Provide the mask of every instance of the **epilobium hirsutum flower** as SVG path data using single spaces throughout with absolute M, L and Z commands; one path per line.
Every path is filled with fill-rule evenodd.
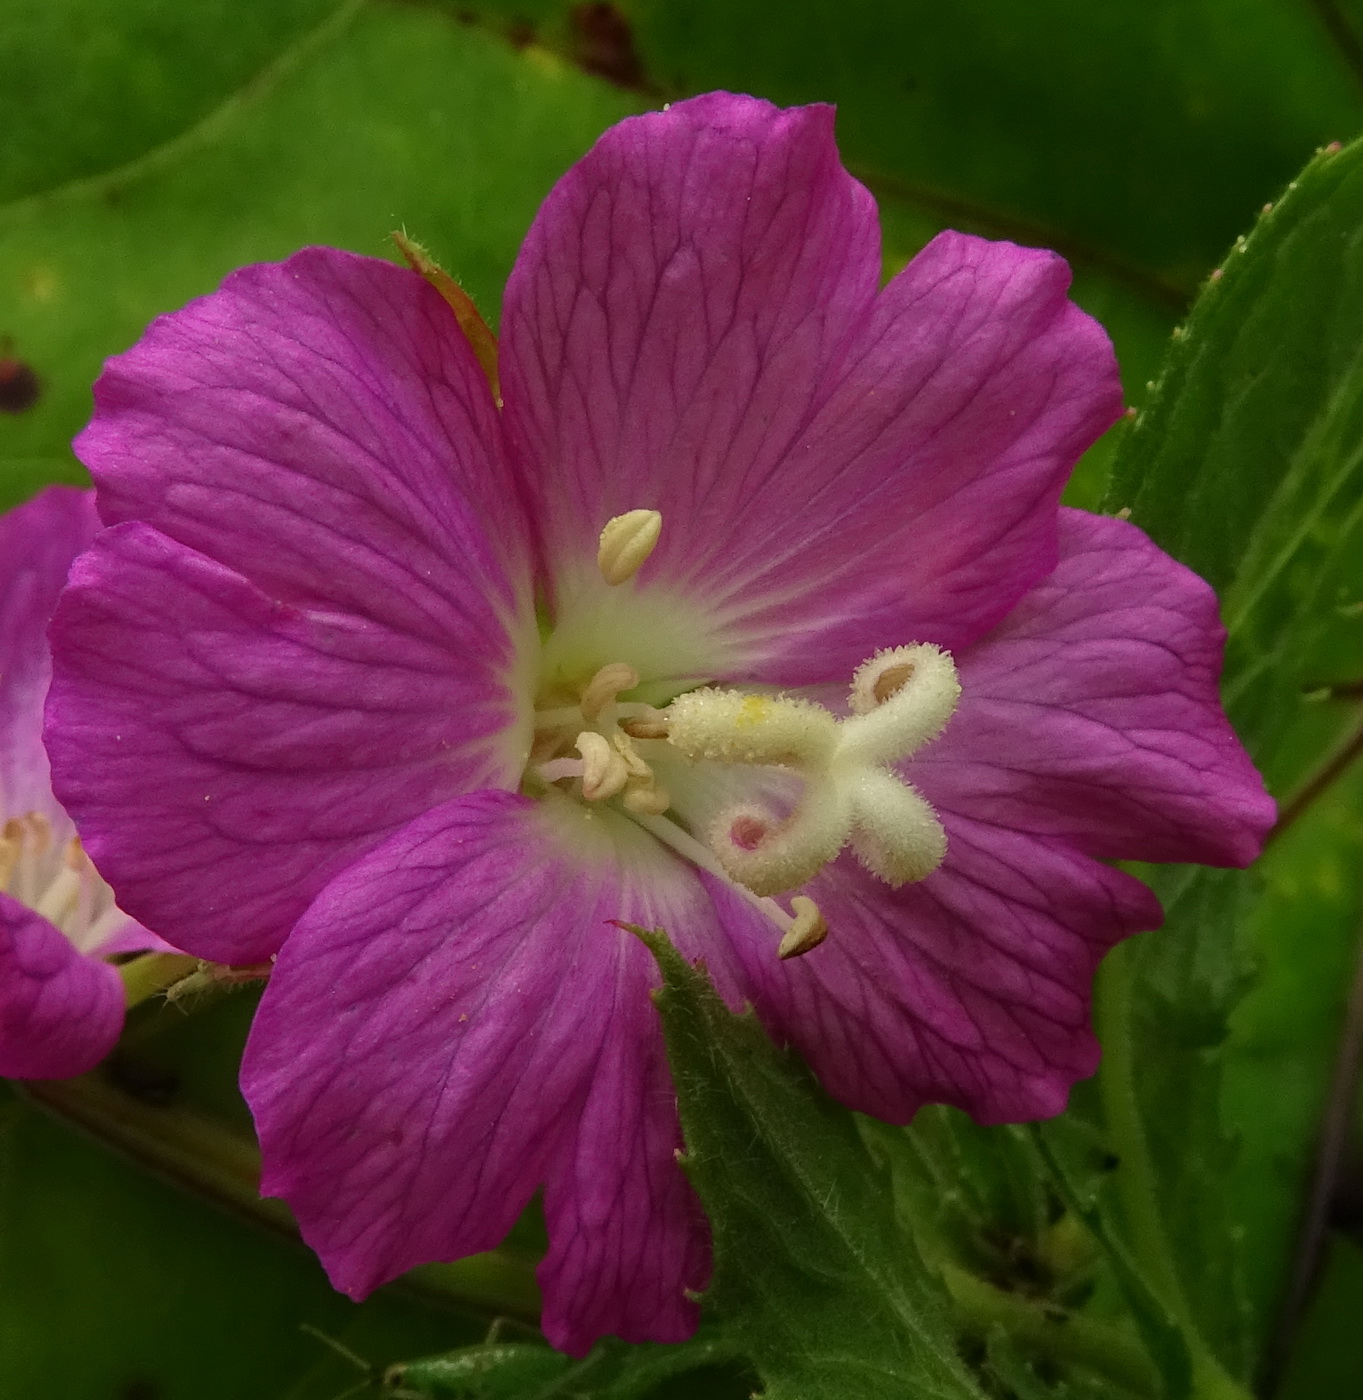
M 167 946 L 120 911 L 81 846 L 70 818 L 54 798 L 41 737 L 43 706 L 51 673 L 46 628 L 73 558 L 89 545 L 99 526 L 92 492 L 52 486 L 27 503 L 0 517 L 0 1077 L 55 1078 L 84 1073 L 111 1050 L 123 1026 L 125 995 L 120 975 L 105 959 L 112 954 Z
M 48 725 L 59 790 L 126 907 L 201 957 L 243 964 L 279 954 L 242 1066 L 273 1194 L 285 1196 L 337 1285 L 356 1297 L 412 1265 L 494 1246 L 540 1186 L 551 1244 L 541 1270 L 547 1335 L 574 1352 L 602 1333 L 669 1339 L 688 1333 L 707 1268 L 706 1228 L 673 1155 L 680 1138 L 643 949 L 617 922 L 663 927 L 735 1005 L 747 999 L 844 1102 L 895 1121 L 938 1099 L 992 1121 L 1054 1114 L 1098 1058 L 1088 1023 L 1089 979 L 1105 948 L 1162 918 L 1154 897 L 1109 858 L 1247 863 L 1273 810 L 1217 705 L 1221 633 L 1211 591 L 1129 525 L 1057 507 L 1073 461 L 1121 410 L 1109 341 L 1067 298 L 1068 269 L 1055 255 L 944 233 L 883 290 L 874 202 L 838 164 L 829 108 L 790 110 L 719 93 L 621 123 L 557 185 L 534 223 L 506 289 L 497 402 L 452 313 L 417 274 L 325 248 L 239 272 L 110 363 L 79 450 L 95 475 L 106 530 L 77 565 L 53 630 L 59 666 Z

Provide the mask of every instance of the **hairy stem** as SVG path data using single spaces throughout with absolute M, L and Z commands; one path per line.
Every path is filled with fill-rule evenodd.
M 1278 820 L 1266 838 L 1265 846 L 1277 840 L 1299 820 L 1311 807 L 1363 754 L 1363 724 L 1360 724 L 1345 741 L 1280 809 Z
M 1158 1377 L 1142 1345 L 1130 1332 L 998 1288 L 951 1263 L 938 1265 L 946 1286 L 966 1326 L 986 1336 L 996 1325 L 1026 1351 L 1079 1366 L 1141 1397 L 1158 1395 Z
M 156 953 L 143 954 L 121 965 L 118 969 L 124 985 L 126 1006 L 131 1009 L 191 974 L 198 965 L 198 960 L 192 956 L 178 953 Z

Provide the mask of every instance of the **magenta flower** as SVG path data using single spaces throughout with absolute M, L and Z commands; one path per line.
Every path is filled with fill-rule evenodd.
M 706 1225 L 674 1157 L 680 1135 L 643 949 L 616 921 L 662 927 L 851 1106 L 900 1122 L 929 1100 L 958 1104 L 986 1122 L 1054 1115 L 1099 1057 L 1087 1015 L 1092 970 L 1114 941 L 1161 921 L 1155 898 L 1110 858 L 1248 863 L 1274 812 L 1216 700 L 1222 636 L 1211 590 L 1127 524 L 1058 508 L 1073 461 L 1120 413 L 1119 383 L 1105 333 L 1067 300 L 1068 269 L 1056 255 L 944 233 L 882 291 L 874 202 L 837 162 L 832 113 L 715 94 L 619 124 L 557 185 L 533 225 L 505 293 L 499 405 L 446 304 L 417 274 L 325 248 L 239 272 L 110 362 L 79 450 L 95 476 L 106 530 L 76 566 L 53 630 L 58 661 L 48 732 L 60 792 L 127 908 L 202 957 L 242 964 L 279 953 L 242 1065 L 267 1165 L 262 1189 L 287 1199 L 338 1287 L 357 1297 L 413 1265 L 493 1247 L 541 1186 L 551 1245 L 541 1270 L 547 1336 L 574 1353 L 603 1333 L 673 1340 L 689 1333 L 708 1266 Z
M 123 914 L 82 848 L 70 818 L 53 796 L 46 753 L 41 742 L 43 707 L 51 672 L 46 628 L 73 559 L 90 544 L 99 526 L 93 492 L 51 486 L 30 502 L 0 517 L 0 1076 L 23 1079 L 68 1077 L 91 1069 L 113 1048 L 124 1023 L 124 988 L 118 973 L 105 959 L 114 954 L 168 946 Z

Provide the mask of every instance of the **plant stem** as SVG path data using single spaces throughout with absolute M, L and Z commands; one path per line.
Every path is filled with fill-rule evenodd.
M 1289 1283 L 1260 1379 L 1267 1394 L 1275 1391 L 1320 1268 L 1330 1213 L 1343 1165 L 1363 1050 L 1363 930 L 1359 933 L 1355 966 L 1318 1136 L 1315 1166 L 1296 1241 Z
M 985 1335 L 997 1325 L 1027 1351 L 1076 1364 L 1140 1396 L 1158 1395 L 1158 1376 L 1139 1340 L 1125 1330 L 1056 1308 L 1048 1308 L 1032 1299 L 997 1288 L 953 1263 L 938 1264 L 944 1283 L 968 1326 Z
M 198 959 L 185 954 L 152 952 L 143 954 L 121 965 L 118 970 L 123 981 L 127 1009 L 131 1008 L 161 992 L 192 973 L 198 965 Z
M 1281 838 L 1348 769 L 1363 756 L 1363 724 L 1359 724 L 1296 793 L 1281 805 L 1278 820 L 1265 839 L 1265 847 Z

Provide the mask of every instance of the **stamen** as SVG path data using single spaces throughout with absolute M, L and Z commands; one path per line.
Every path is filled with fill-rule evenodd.
M 620 723 L 620 729 L 634 739 L 666 739 L 671 731 L 668 722 L 661 712 L 657 712 L 657 717 L 645 716 L 624 719 Z
M 598 550 L 598 567 L 606 582 L 613 586 L 621 584 L 633 577 L 651 554 L 659 540 L 663 518 L 659 511 L 650 509 L 636 509 L 610 519 L 601 532 Z
M 802 918 L 808 923 L 807 907 L 818 909 L 806 896 L 797 896 L 791 900 L 795 915 L 788 914 L 771 898 L 758 896 L 743 885 L 734 883 L 718 863 L 712 851 L 668 818 L 639 812 L 635 817 L 637 823 L 692 864 L 713 876 L 773 923 L 783 936 L 782 943 L 793 932 L 800 928 L 802 939 L 810 937 L 803 929 Z
M 588 730 L 579 734 L 574 745 L 582 757 L 583 766 L 582 781 L 584 799 L 590 802 L 602 801 L 614 796 L 623 789 L 629 776 L 629 770 L 624 760 L 605 737 L 597 732 Z
M 533 771 L 545 784 L 551 784 L 567 778 L 582 778 L 584 771 L 584 762 L 580 759 L 561 757 L 535 765 Z
M 6 822 L 0 834 L 0 892 L 7 892 L 10 886 L 10 882 L 18 863 L 22 848 L 19 824 L 14 820 Z
M 594 724 L 609 705 L 615 701 L 617 695 L 638 686 L 640 678 L 637 671 L 627 663 L 617 662 L 601 667 L 584 688 L 579 704 L 582 717 L 588 724 Z
M 35 905 L 35 912 L 60 928 L 74 911 L 78 903 L 81 889 L 80 873 L 65 864 L 49 884 Z
M 661 815 L 671 807 L 671 796 L 668 790 L 651 775 L 647 779 L 629 778 L 622 797 L 623 804 L 628 811 L 636 814 Z
M 617 730 L 612 737 L 612 744 L 623 760 L 631 776 L 639 778 L 650 778 L 653 772 L 639 754 L 629 736 Z
M 828 937 L 828 927 L 817 905 L 808 896 L 796 895 L 791 901 L 794 918 L 791 926 L 782 939 L 777 950 L 778 957 L 783 960 L 801 956 L 821 944 Z

